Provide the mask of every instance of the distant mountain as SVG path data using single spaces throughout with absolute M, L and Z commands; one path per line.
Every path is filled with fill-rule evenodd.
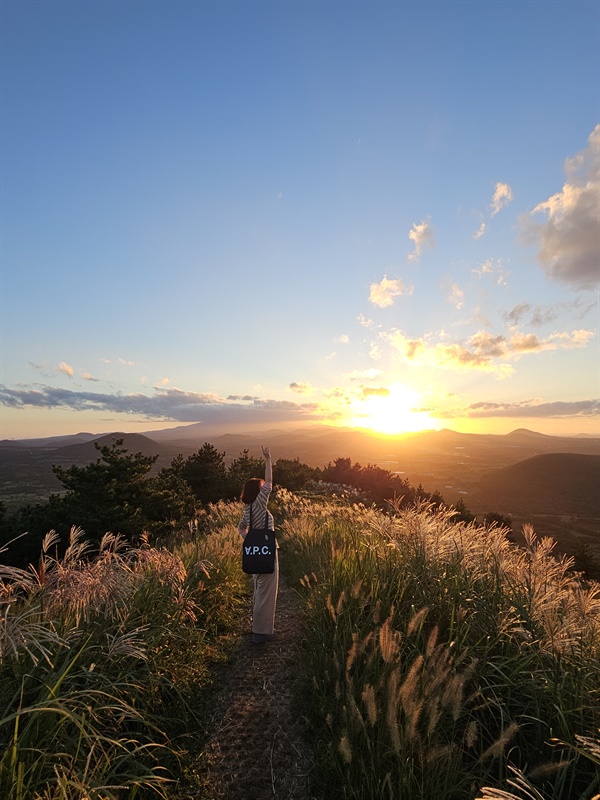
M 530 438 L 541 439 L 554 438 L 554 437 L 527 429 L 523 428 L 519 428 L 514 430 L 505 436 L 513 439 L 526 437 L 524 438 Z
M 549 436 L 520 428 L 506 435 L 460 433 L 446 429 L 409 433 L 392 437 L 373 434 L 364 430 L 315 425 L 298 428 L 278 427 L 265 431 L 221 432 L 210 430 L 203 424 L 190 424 L 168 429 L 138 433 L 114 433 L 101 435 L 88 433 L 34 440 L 4 441 L 0 447 L 0 498 L 12 506 L 43 498 L 60 488 L 52 472 L 52 465 L 84 465 L 96 460 L 99 455 L 92 442 L 110 446 L 116 438 L 122 438 L 128 451 L 158 456 L 154 471 L 168 465 L 179 453 L 186 457 L 195 452 L 207 441 L 225 455 L 226 465 L 247 449 L 252 457 L 261 457 L 261 445 L 270 445 L 274 459 L 296 459 L 313 467 L 322 467 L 342 456 L 364 465 L 372 464 L 399 474 L 414 486 L 421 484 L 428 491 L 440 491 L 447 503 L 454 503 L 461 497 L 473 513 L 501 510 L 496 503 L 502 501 L 507 513 L 514 503 L 510 492 L 492 495 L 493 483 L 481 483 L 483 477 L 493 469 L 500 470 L 541 455 L 564 454 L 600 457 L 600 438 Z M 522 508 L 531 510 L 524 489 L 519 496 Z M 536 507 L 545 506 L 548 491 L 539 494 L 545 501 L 535 503 Z M 522 476 L 514 485 L 523 489 L 527 482 Z M 557 490 L 555 508 L 563 493 Z
M 158 456 L 163 455 L 167 457 L 171 455 L 171 448 L 166 447 L 141 434 L 133 433 L 115 433 L 95 438 L 87 442 L 71 444 L 57 448 L 56 453 L 62 460 L 71 459 L 75 462 L 94 461 L 100 456 L 95 444 L 102 446 L 111 446 L 118 440 L 123 440 L 122 446 L 131 453 L 141 453 L 147 456 L 154 455 Z
M 208 429 L 205 423 L 191 423 L 167 429 L 161 429 L 144 431 L 144 434 L 153 440 L 159 442 L 186 442 L 187 444 L 199 442 L 199 447 L 205 441 L 207 437 L 216 435 L 215 432 Z
M 600 517 L 600 456 L 569 453 L 550 453 L 537 455 L 507 467 L 491 470 L 480 478 L 478 489 L 488 509 L 501 513 L 570 514 L 581 516 Z
M 38 438 L 19 440 L 1 440 L 0 447 L 14 447 L 16 446 L 34 448 L 49 448 L 53 449 L 72 444 L 78 444 L 87 442 L 99 436 L 96 434 L 82 432 L 77 434 L 42 438 Z

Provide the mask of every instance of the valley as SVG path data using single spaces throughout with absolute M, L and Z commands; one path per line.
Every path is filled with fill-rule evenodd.
M 422 485 L 428 492 L 439 491 L 449 505 L 462 499 L 469 510 L 479 518 L 492 511 L 511 517 L 517 538 L 523 524 L 531 521 L 540 535 L 551 535 L 567 553 L 578 543 L 585 542 L 600 557 L 600 439 L 591 437 L 555 437 L 520 429 L 506 435 L 461 434 L 449 430 L 421 432 L 392 437 L 375 436 L 356 429 L 342 429 L 324 426 L 291 430 L 273 429 L 255 433 L 212 434 L 204 425 L 192 425 L 169 430 L 148 431 L 144 434 L 121 433 L 99 436 L 87 433 L 70 437 L 0 442 L 0 498 L 10 512 L 23 505 L 44 502 L 50 494 L 60 492 L 62 487 L 52 471 L 52 465 L 89 464 L 98 457 L 93 441 L 108 445 L 120 437 L 128 451 L 158 456 L 154 470 L 167 466 L 179 453 L 186 457 L 208 442 L 225 454 L 225 462 L 229 463 L 247 449 L 251 456 L 260 457 L 261 444 L 269 442 L 275 458 L 296 459 L 313 467 L 323 467 L 341 457 L 349 457 L 355 463 L 376 465 L 406 479 L 414 486 Z

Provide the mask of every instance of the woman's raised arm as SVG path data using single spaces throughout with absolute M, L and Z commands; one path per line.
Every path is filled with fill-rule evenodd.
M 272 483 L 272 460 L 269 446 L 263 446 L 262 449 L 263 455 L 265 459 L 265 482 Z

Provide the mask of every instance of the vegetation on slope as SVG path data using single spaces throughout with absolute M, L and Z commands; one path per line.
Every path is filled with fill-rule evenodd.
M 554 557 L 553 543 L 526 530 L 526 547 L 512 546 L 503 527 L 459 523 L 455 511 L 417 497 L 381 507 L 359 503 L 360 491 L 347 482 L 330 488 L 328 496 L 304 496 L 281 489 L 273 495 L 275 517 L 281 528 L 282 566 L 305 601 L 306 617 L 301 658 L 306 681 L 300 708 L 309 716 L 316 740 L 313 794 L 335 800 L 471 800 L 497 797 L 542 800 L 591 800 L 600 794 L 600 585 L 577 576 L 569 559 Z M 223 656 L 222 642 L 248 608 L 250 585 L 239 566 L 239 503 L 220 501 L 197 508 L 193 524 L 176 523 L 162 545 L 151 546 L 142 536 L 134 545 L 111 533 L 89 543 L 74 529 L 66 550 L 48 533 L 37 567 L 0 566 L 0 795 L 10 800 L 117 800 L 148 796 L 177 797 L 177 783 L 203 737 L 203 688 L 209 683 L 212 665 Z M 99 469 L 69 473 L 70 479 L 87 482 L 107 506 L 143 461 L 117 452 L 113 468 L 123 469 L 119 488 Z M 342 459 L 332 466 L 363 478 L 375 472 Z M 239 458 L 237 477 L 255 466 Z M 137 508 L 121 493 L 121 512 Z M 209 451 L 204 453 L 219 469 L 219 460 Z
M 524 507 L 535 513 L 582 514 L 584 509 L 591 516 L 600 516 L 600 495 L 598 491 L 600 483 L 600 456 L 572 453 L 552 453 L 533 456 L 516 464 L 489 472 L 480 480 L 480 488 L 494 507 L 504 511 L 515 510 Z
M 220 500 L 238 498 L 243 483 L 249 478 L 263 474 L 264 461 L 253 457 L 245 450 L 226 467 L 224 454 L 208 443 L 186 458 L 179 454 L 155 475 L 152 470 L 158 457 L 141 452 L 129 453 L 118 438 L 111 445 L 94 443 L 98 458 L 88 465 L 54 466 L 52 470 L 64 488 L 63 494 L 51 494 L 46 503 L 23 506 L 11 514 L 0 504 L 0 547 L 27 530 L 29 537 L 14 542 L 6 556 L 14 566 L 24 566 L 37 558 L 43 538 L 49 530 L 55 530 L 66 541 L 72 526 L 83 527 L 88 538 L 98 543 L 107 531 L 124 536 L 130 543 L 136 543 L 144 532 L 154 541 L 184 527 L 197 516 L 198 510 Z M 399 497 L 405 505 L 419 498 L 428 498 L 440 503 L 442 496 L 428 494 L 420 487 L 414 488 L 406 481 L 386 470 L 370 465 L 363 467 L 347 458 L 340 458 L 323 470 L 312 468 L 296 459 L 278 459 L 274 465 L 274 479 L 278 485 L 291 490 L 300 490 L 316 480 L 343 485 L 338 490 L 353 489 L 361 500 L 385 505 L 387 498 Z
M 436 798 L 521 797 L 566 800 L 596 797 L 600 790 L 599 767 L 600 685 L 600 585 L 583 583 L 571 573 L 569 560 L 553 558 L 551 540 L 538 541 L 529 529 L 526 549 L 509 544 L 502 529 L 457 525 L 448 513 L 426 508 L 399 509 L 392 517 L 372 509 L 348 508 L 333 516 L 315 505 L 285 525 L 285 560 L 303 589 L 307 605 L 305 653 L 314 728 L 321 757 L 319 780 L 325 797 L 343 800 Z M 517 794 L 493 794 L 492 789 L 504 786 L 511 779 Z
M 194 538 L 171 549 L 127 546 L 121 538 L 107 535 L 93 559 L 80 530 L 73 530 L 65 556 L 56 559 L 56 535 L 47 535 L 38 568 L 0 567 L 0 796 L 5 800 L 118 800 L 141 796 L 166 796 L 179 775 L 193 734 L 204 724 L 202 690 L 209 682 L 211 665 L 224 656 L 225 635 L 236 627 L 243 608 L 247 605 L 248 585 L 238 566 L 237 533 L 231 525 L 206 536 Z

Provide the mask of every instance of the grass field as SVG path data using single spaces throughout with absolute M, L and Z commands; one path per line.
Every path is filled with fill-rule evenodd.
M 281 530 L 281 561 L 289 581 L 302 595 L 306 617 L 298 662 L 305 676 L 301 711 L 309 717 L 315 745 L 314 797 L 328 800 L 526 798 L 537 800 L 590 800 L 600 793 L 600 585 L 581 581 L 564 558 L 555 558 L 552 543 L 527 530 L 523 548 L 509 544 L 503 530 L 453 524 L 450 514 L 422 507 L 389 514 L 340 501 L 301 498 L 280 490 L 272 506 Z M 81 532 L 74 531 L 68 552 L 58 561 L 52 534 L 36 570 L 2 569 L 0 590 L 0 795 L 7 800 L 95 800 L 176 796 L 191 753 L 202 747 L 204 698 L 216 662 L 226 657 L 231 636 L 249 605 L 249 582 L 240 569 L 236 525 L 241 507 L 220 502 L 165 547 L 125 547 L 123 541 L 108 534 L 99 553 L 89 553 Z

